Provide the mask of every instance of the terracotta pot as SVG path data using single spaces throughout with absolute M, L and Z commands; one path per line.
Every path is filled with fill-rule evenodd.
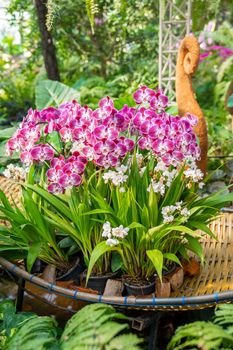
M 105 289 L 106 284 L 108 279 L 113 279 L 117 277 L 119 272 L 117 271 L 113 273 L 109 273 L 105 275 L 91 276 L 90 276 L 87 284 L 87 288 L 98 291 L 101 294 L 103 294 Z M 82 275 L 82 276 L 85 283 L 86 277 L 86 270 Z

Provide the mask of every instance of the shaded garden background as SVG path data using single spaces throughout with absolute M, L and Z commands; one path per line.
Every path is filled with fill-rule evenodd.
M 12 27 L 20 39 L 16 42 L 14 35 L 6 31 L 2 32 L 0 38 L 0 122 L 2 128 L 13 124 L 22 118 L 30 107 L 35 107 L 35 87 L 43 80 L 48 78 L 58 80 L 80 91 L 81 102 L 93 107 L 102 96 L 107 95 L 121 99 L 121 103 L 130 103 L 130 94 L 142 83 L 154 88 L 157 84 L 158 62 L 159 1 L 155 0 L 106 0 L 85 0 L 36 0 L 35 2 L 27 0 L 8 0 L 2 5 Z M 215 1 L 194 0 L 192 5 L 193 21 L 192 30 L 199 39 L 202 49 L 203 59 L 194 78 L 194 84 L 198 101 L 203 109 L 208 122 L 210 142 L 209 156 L 232 156 L 231 129 L 231 118 L 225 107 L 225 98 L 228 87 L 233 78 L 233 8 L 231 0 Z M 50 53 L 53 40 L 55 52 Z M 218 46 L 229 50 L 221 51 Z

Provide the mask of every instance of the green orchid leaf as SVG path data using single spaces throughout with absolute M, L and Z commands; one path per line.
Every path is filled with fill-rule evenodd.
M 178 232 L 186 233 L 194 237 L 199 237 L 200 235 L 198 233 L 191 229 L 186 226 L 181 225 L 175 226 L 177 225 L 173 225 L 169 226 L 166 230 L 171 231 L 180 231 Z
M 182 266 L 180 261 L 179 259 L 175 254 L 171 253 L 167 253 L 163 254 L 163 256 L 164 258 L 172 261 L 181 266 Z
M 161 251 L 156 249 L 152 249 L 154 250 L 147 250 L 146 253 L 148 257 L 151 261 L 153 264 L 160 279 L 162 282 L 162 278 L 163 260 L 163 255 Z
M 151 187 L 150 189 L 148 203 L 148 207 L 150 218 L 150 224 L 152 227 L 156 227 L 158 222 L 158 199 L 156 194 Z
M 37 193 L 49 203 L 56 208 L 57 211 L 68 218 L 72 221 L 73 219 L 71 212 L 69 208 L 64 202 L 64 201 L 57 196 L 54 195 L 45 190 L 37 185 L 25 185 L 26 188 L 28 188 Z
M 81 214 L 83 216 L 87 215 L 102 214 L 112 214 L 112 211 L 103 209 L 95 209 Z
M 145 231 L 146 229 L 147 228 L 143 225 L 137 222 L 132 222 L 131 224 L 127 226 L 129 229 L 140 228 L 144 229 Z
M 123 262 L 121 256 L 118 252 L 112 252 L 111 264 L 111 268 L 112 272 L 118 271 L 119 270 L 123 267 Z
M 141 215 L 141 220 L 142 224 L 146 227 L 149 227 L 150 223 L 149 216 L 149 212 L 147 207 L 144 203 L 143 209 Z
M 1 189 L 0 191 L 0 199 L 5 208 L 6 209 L 10 211 L 13 211 L 13 209 L 10 203 L 5 194 Z
M 64 238 L 58 243 L 58 246 L 63 249 L 65 248 L 69 248 L 74 244 L 74 240 L 70 237 L 69 236 Z
M 116 250 L 115 251 L 119 250 L 119 248 L 115 246 L 110 246 L 106 244 L 106 241 L 103 241 L 98 244 L 97 244 L 92 252 L 89 263 L 87 272 L 86 283 L 87 283 L 92 271 L 95 264 L 101 256 L 108 252 L 112 251 Z
M 188 224 L 196 229 L 200 230 L 206 233 L 210 236 L 215 239 L 217 239 L 217 237 L 204 222 L 189 220 Z
M 41 249 L 44 243 L 42 242 L 35 242 L 30 246 L 28 250 L 27 261 L 27 268 L 28 272 L 30 272 L 33 265 L 40 254 Z
M 185 237 L 188 241 L 188 244 L 186 246 L 187 249 L 195 253 L 200 258 L 202 263 L 204 262 L 203 248 L 202 247 L 199 241 L 195 238 L 191 236 L 187 235 L 185 235 Z
M 154 227 L 152 227 L 152 228 L 148 230 L 148 234 L 150 235 L 153 235 L 154 233 L 159 232 L 163 229 L 164 229 L 165 225 L 166 224 L 161 224 L 161 225 Z

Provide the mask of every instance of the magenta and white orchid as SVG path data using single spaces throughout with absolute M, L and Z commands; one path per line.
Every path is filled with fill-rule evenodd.
M 145 282 L 152 278 L 156 272 L 162 279 L 162 269 L 172 261 L 178 263 L 180 255 L 186 258 L 189 250 L 203 258 L 197 230 L 211 234 L 207 226 L 212 218 L 217 214 L 222 204 L 232 200 L 232 195 L 225 196 L 221 193 L 201 198 L 198 190 L 204 186 L 203 173 L 198 169 L 196 162 L 200 157 L 200 150 L 193 128 L 197 123 L 197 118 L 189 113 L 184 117 L 170 115 L 165 109 L 168 105 L 168 98 L 159 90 L 154 90 L 142 85 L 134 94 L 135 107 L 124 106 L 121 110 L 115 108 L 113 100 L 109 97 L 101 98 L 97 109 L 93 110 L 87 106 L 82 106 L 76 101 L 64 103 L 57 108 L 49 107 L 41 111 L 30 110 L 13 136 L 7 143 L 8 153 L 19 152 L 20 158 L 25 167 L 35 165 L 29 171 L 30 181 L 34 173 L 35 183 L 25 185 L 45 201 L 45 213 L 56 229 L 71 238 L 82 252 L 88 268 L 87 277 L 93 271 L 98 274 L 109 271 L 111 264 L 111 254 L 105 255 L 106 259 L 99 259 L 102 255 L 113 250 L 118 253 L 121 260 L 119 264 L 125 274 Z M 19 179 L 25 176 L 24 171 L 10 167 L 5 175 L 10 176 L 12 174 Z M 41 184 L 37 184 L 39 171 Z
M 197 122 L 196 116 L 188 115 L 182 118 L 178 116 L 172 116 L 164 110 L 168 105 L 168 98 L 159 90 L 154 90 L 142 85 L 133 95 L 137 107 L 129 107 L 125 105 L 122 109 L 117 110 L 112 99 L 107 96 L 99 101 L 99 107 L 93 110 L 87 106 L 82 106 L 76 101 L 61 104 L 59 108 L 49 107 L 41 111 L 30 109 L 14 136 L 8 141 L 7 146 L 8 153 L 12 154 L 15 150 L 20 153 L 21 162 L 28 166 L 33 163 L 46 164 L 47 170 L 48 190 L 54 193 L 63 192 L 68 188 L 81 185 L 86 166 L 90 162 L 96 166 L 104 169 L 115 168 L 121 164 L 133 151 L 153 154 L 156 159 L 163 162 L 167 166 L 179 167 L 188 160 L 194 162 L 200 158 L 200 150 L 193 129 Z M 59 150 L 48 137 L 56 132 L 58 136 L 60 144 Z

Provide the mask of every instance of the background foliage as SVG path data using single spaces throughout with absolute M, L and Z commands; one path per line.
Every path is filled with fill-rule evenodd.
M 141 83 L 156 87 L 158 63 L 159 1 L 153 0 L 105 0 L 47 0 L 48 9 L 47 26 L 52 34 L 55 43 L 61 78 L 61 82 L 79 91 L 82 103 L 89 104 L 92 108 L 102 96 L 121 97 L 123 102 L 128 99 L 129 94 Z M 20 43 L 16 43 L 13 37 L 6 32 L 0 36 L 0 124 L 5 125 L 21 119 L 30 106 L 35 107 L 35 86 L 46 78 L 40 43 L 40 36 L 34 3 L 29 0 L 8 0 L 5 5 L 13 27 L 17 28 L 20 35 Z M 225 61 L 215 53 L 200 64 L 199 68 L 194 80 L 197 97 L 208 120 L 210 142 L 209 155 L 232 155 L 231 130 L 231 120 L 225 108 L 225 94 L 233 75 L 232 56 Z M 211 35 L 215 45 L 221 45 L 232 48 L 233 36 L 231 24 L 233 20 L 233 9 L 231 0 L 219 0 L 213 1 L 193 0 L 192 4 L 193 24 L 193 31 L 197 37 L 209 20 L 216 20 L 215 30 Z M 180 0 L 176 0 L 178 6 Z

